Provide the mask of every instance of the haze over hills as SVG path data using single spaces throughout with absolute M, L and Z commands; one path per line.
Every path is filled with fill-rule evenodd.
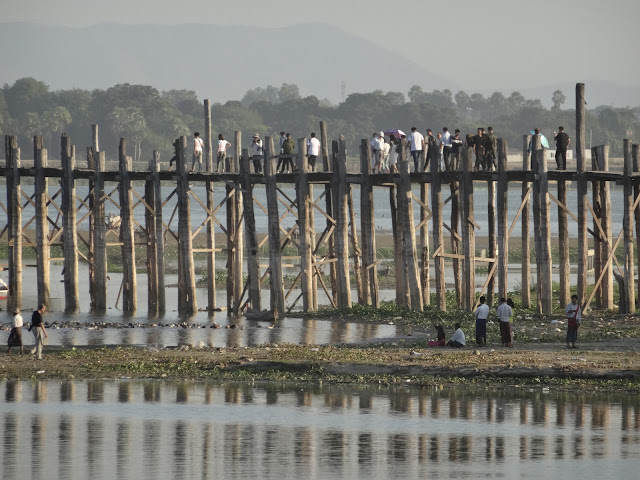
M 105 23 L 85 28 L 40 25 L 25 23 L 0 23 L 1 66 L 0 83 L 12 83 L 18 78 L 31 76 L 46 83 L 53 89 L 85 88 L 107 88 L 119 83 L 136 83 L 154 86 L 160 90 L 179 89 L 195 90 L 200 98 L 210 98 L 216 102 L 239 99 L 251 88 L 294 83 L 299 86 L 302 94 L 326 98 L 336 103 L 342 100 L 341 83 L 346 83 L 346 94 L 377 90 L 407 92 L 412 85 L 419 85 L 426 91 L 448 88 L 454 92 L 460 89 L 472 94 L 473 68 L 463 82 L 446 78 L 446 66 L 434 51 L 434 71 L 428 71 L 411 61 L 371 42 L 326 24 L 309 24 L 278 28 L 261 28 L 240 26 L 190 25 L 128 25 Z M 575 79 L 587 83 L 587 100 L 590 107 L 599 105 L 640 106 L 640 86 L 620 86 L 605 82 L 591 82 L 587 79 Z M 564 108 L 572 108 L 574 84 L 551 84 L 542 88 L 515 84 L 512 90 L 519 90 L 526 98 L 539 98 L 548 106 L 554 90 L 561 89 L 568 98 Z M 425 47 L 414 51 L 421 55 L 429 55 Z

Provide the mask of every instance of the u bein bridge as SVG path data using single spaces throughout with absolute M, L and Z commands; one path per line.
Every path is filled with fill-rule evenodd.
M 570 302 L 568 219 L 578 222 L 577 295 L 586 309 L 595 298 L 597 307 L 613 309 L 613 278 L 620 284 L 620 311 L 634 313 L 640 285 L 635 279 L 634 222 L 636 248 L 640 249 L 640 164 L 637 146 L 624 139 L 624 172 L 608 171 L 608 145 L 592 148 L 592 170 L 586 171 L 584 84 L 576 84 L 576 142 L 577 170 L 548 170 L 540 137 L 534 135 L 531 153 L 527 153 L 531 135 L 523 136 L 522 170 L 507 170 L 507 141 L 498 138 L 497 171 L 473 171 L 473 149 L 464 147 L 458 171 L 440 171 L 433 160 L 429 172 L 409 172 L 408 151 L 402 147 L 398 161 L 399 174 L 370 174 L 371 161 L 367 139 L 361 141 L 360 172 L 348 172 L 346 145 L 343 136 L 329 145 L 325 122 L 320 123 L 323 171 L 311 172 L 305 154 L 296 154 L 297 173 L 276 173 L 278 159 L 272 137 L 264 138 L 264 175 L 251 173 L 249 151 L 241 149 L 241 132 L 235 132 L 233 159 L 228 157 L 225 173 L 213 173 L 210 101 L 204 100 L 206 173 L 188 173 L 191 145 L 186 136 L 176 140 L 177 171 L 160 171 L 159 154 L 155 150 L 147 171 L 134 171 L 124 138 L 119 141 L 119 170 L 105 171 L 105 152 L 99 150 L 98 126 L 94 124 L 85 167 L 77 167 L 75 148 L 66 134 L 61 137 L 61 168 L 50 167 L 41 136 L 34 136 L 34 168 L 21 167 L 17 136 L 5 137 L 6 163 L 0 170 L 6 179 L 7 203 L 0 205 L 8 215 L 0 236 L 8 243 L 8 310 L 22 307 L 23 246 L 36 249 L 38 303 L 50 304 L 50 261 L 63 262 L 65 312 L 79 312 L 79 258 L 89 264 L 89 293 L 93 312 L 107 310 L 107 246 L 121 247 L 124 280 L 119 287 L 124 313 L 137 310 L 136 245 L 145 246 L 149 316 L 165 313 L 165 243 L 170 236 L 178 245 L 178 312 L 188 316 L 198 311 L 194 254 L 205 254 L 208 274 L 207 311 L 217 310 L 215 280 L 216 253 L 227 250 L 227 313 L 236 314 L 247 300 L 257 309 L 263 308 L 260 289 L 268 276 L 271 309 L 289 313 L 301 301 L 303 311 L 317 310 L 319 289 L 323 290 L 334 308 L 349 308 L 352 304 L 351 284 L 354 280 L 358 304 L 380 306 L 373 188 L 386 188 L 389 193 L 396 272 L 396 303 L 418 312 L 435 300 L 435 308 L 446 310 L 445 267 L 452 268 L 457 306 L 471 312 L 480 295 L 506 297 L 509 239 L 520 221 L 522 257 L 521 276 L 522 307 L 531 308 L 530 222 L 533 226 L 536 264 L 536 312 L 550 315 L 553 310 L 550 199 L 558 206 L 559 304 Z M 477 257 L 474 187 L 479 181 L 488 187 L 488 257 Z M 612 232 L 610 184 L 624 186 L 624 223 L 620 233 Z M 587 280 L 589 237 L 593 238 L 595 286 L 587 296 Z M 515 183 L 522 193 L 516 215 L 508 219 L 508 191 Z M 114 204 L 122 217 L 119 231 L 106 224 L 104 205 Z M 294 283 L 285 290 L 283 279 L 283 260 L 300 266 Z M 567 209 L 567 182 L 577 182 L 577 213 Z M 268 215 L 267 235 L 261 239 L 256 228 L 256 207 Z M 206 219 L 197 226 L 191 223 L 191 207 L 197 205 L 204 210 Z M 353 185 L 360 189 L 360 231 L 354 209 Z M 255 185 L 265 185 L 266 207 L 252 195 Z M 76 193 L 76 181 L 89 180 L 88 194 L 84 199 Z M 259 265 L 259 251 L 268 242 L 269 265 Z M 202 232 L 206 233 L 206 248 L 193 248 L 193 239 Z M 282 253 L 286 245 L 296 246 L 299 256 L 287 257 Z M 476 266 L 488 267 L 480 289 Z M 62 246 L 63 258 L 51 258 L 53 245 Z M 162 196 L 161 183 L 176 185 L 168 196 Z M 316 231 L 316 215 L 326 219 L 324 231 Z M 205 186 L 205 198 L 198 198 L 191 186 Z M 216 246 L 216 229 L 226 237 L 226 245 Z M 292 215 L 296 220 L 292 228 L 285 228 L 281 221 Z M 451 201 L 451 219 L 443 219 L 443 207 Z M 621 241 L 625 247 L 622 264 L 615 253 Z M 282 190 L 283 185 L 295 186 L 295 199 Z M 297 152 L 306 152 L 306 138 L 298 139 Z M 224 226 L 215 215 L 223 208 L 227 209 Z M 20 186 L 33 184 L 35 193 L 27 195 Z M 134 211 L 144 210 L 144 224 L 135 219 Z M 557 183 L 557 198 L 549 190 L 549 181 Z M 431 297 L 430 275 L 435 277 L 435 296 Z M 89 232 L 78 231 L 78 226 L 88 220 Z M 133 181 L 144 181 L 144 189 L 138 192 Z M 419 224 L 414 222 L 414 207 L 419 209 Z M 173 210 L 166 205 L 175 196 L 177 200 Z M 25 208 L 36 215 L 23 219 Z M 419 186 L 419 196 L 413 193 L 413 184 Z M 329 277 L 321 275 L 328 264 Z

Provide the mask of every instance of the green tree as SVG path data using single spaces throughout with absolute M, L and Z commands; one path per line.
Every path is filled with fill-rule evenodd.
M 120 137 L 126 137 L 132 140 L 134 144 L 134 158 L 137 162 L 141 156 L 141 142 L 146 130 L 147 123 L 144 115 L 139 107 L 115 107 L 109 116 L 112 130 L 117 142 Z
M 553 106 L 552 109 L 555 110 L 559 110 L 566 100 L 566 97 L 561 90 L 557 90 L 553 92 L 552 99 Z

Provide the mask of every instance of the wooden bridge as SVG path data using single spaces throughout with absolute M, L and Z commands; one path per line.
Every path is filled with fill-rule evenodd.
M 345 138 L 332 141 L 330 151 L 326 125 L 321 121 L 322 171 L 310 172 L 305 154 L 296 155 L 297 173 L 276 173 L 278 157 L 271 137 L 265 137 L 264 175 L 250 172 L 248 150 L 242 150 L 242 132 L 235 132 L 235 152 L 224 173 L 213 173 L 210 101 L 204 100 L 206 173 L 189 173 L 187 166 L 190 150 L 186 136 L 176 140 L 177 171 L 160 171 L 157 151 L 145 171 L 133 171 L 126 140 L 120 139 L 118 171 L 105 171 L 105 153 L 99 149 L 98 127 L 94 124 L 92 146 L 87 148 L 86 166 L 78 167 L 75 148 L 66 134 L 61 137 L 61 168 L 48 167 L 48 155 L 40 136 L 33 137 L 34 168 L 21 167 L 17 136 L 5 138 L 6 166 L 0 166 L 0 174 L 6 176 L 7 202 L 0 204 L 8 216 L 0 235 L 8 241 L 9 309 L 22 306 L 22 248 L 31 246 L 36 252 L 38 302 L 50 304 L 50 261 L 63 261 L 65 312 L 78 312 L 80 289 L 78 263 L 80 258 L 89 264 L 89 292 L 92 310 L 99 312 L 107 309 L 107 246 L 120 246 L 123 260 L 122 309 L 128 312 L 137 310 L 136 245 L 146 246 L 146 273 L 148 277 L 148 314 L 155 315 L 165 312 L 165 241 L 170 235 L 178 244 L 178 310 L 187 316 L 198 311 L 193 253 L 206 254 L 208 281 L 206 308 L 210 313 L 216 309 L 215 267 L 216 253 L 227 250 L 227 312 L 235 314 L 248 299 L 256 309 L 262 308 L 260 290 L 268 275 L 271 307 L 281 312 L 291 311 L 301 300 L 304 312 L 318 309 L 318 290 L 323 289 L 333 307 L 348 308 L 352 306 L 351 282 L 355 282 L 358 303 L 380 306 L 373 188 L 387 188 L 392 219 L 397 304 L 420 312 L 432 302 L 430 262 L 435 280 L 435 307 L 446 310 L 445 271 L 452 267 L 457 303 L 462 309 L 473 310 L 480 294 L 506 296 L 509 240 L 520 221 L 522 257 L 521 279 L 522 305 L 530 308 L 530 213 L 533 217 L 537 283 L 536 308 L 539 313 L 551 313 L 553 307 L 550 214 L 550 200 L 558 206 L 560 304 L 570 302 L 568 217 L 578 224 L 578 297 L 587 308 L 595 297 L 598 307 L 613 309 L 613 276 L 620 282 L 621 311 L 635 312 L 636 293 L 634 239 L 640 249 L 640 171 L 637 146 L 624 139 L 624 172 L 608 172 L 608 145 L 592 148 L 592 170 L 586 171 L 584 84 L 576 85 L 576 135 L 577 171 L 548 171 L 540 138 L 534 135 L 531 153 L 527 150 L 532 136 L 523 136 L 522 170 L 507 170 L 507 141 L 498 139 L 497 171 L 473 171 L 471 147 L 462 151 L 459 171 L 440 171 L 434 161 L 429 172 L 410 172 L 405 140 L 399 158 L 399 174 L 371 174 L 368 140 L 361 140 L 359 172 L 348 172 Z M 474 187 L 480 181 L 488 186 L 488 257 L 477 257 Z M 618 235 L 612 233 L 610 184 L 624 185 L 624 226 Z M 284 245 L 297 247 L 299 271 L 293 284 L 285 290 L 282 271 Z M 596 286 L 587 298 L 587 258 L 590 236 L 593 240 Z M 515 184 L 521 191 L 521 201 L 515 217 L 508 219 L 508 190 Z M 108 202 L 119 208 L 121 222 L 117 230 L 105 222 L 105 206 Z M 268 217 L 267 234 L 261 241 L 256 226 L 255 208 L 262 209 Z M 567 209 L 567 182 L 577 182 L 577 213 Z M 205 220 L 197 226 L 191 223 L 191 208 L 196 204 L 205 211 Z M 489 271 L 480 289 L 476 288 L 476 265 L 483 263 Z M 360 188 L 360 224 L 358 229 L 354 207 L 353 185 Z M 76 180 L 88 179 L 89 192 L 85 199 L 76 194 Z M 252 193 L 255 185 L 265 185 L 267 205 L 262 205 Z M 258 252 L 268 242 L 269 266 L 260 266 Z M 193 238 L 205 231 L 206 248 L 193 248 Z M 176 184 L 169 196 L 162 198 L 161 182 Z M 53 259 L 50 254 L 52 245 L 61 245 L 65 256 Z M 625 249 L 622 264 L 614 253 L 622 240 Z M 216 246 L 215 230 L 226 236 L 226 245 Z M 316 231 L 316 215 L 326 218 L 324 230 Z M 205 186 L 205 199 L 196 196 L 193 185 Z M 281 220 L 293 215 L 295 226 L 285 229 Z M 451 219 L 443 218 L 443 206 L 451 201 Z M 281 189 L 287 184 L 295 186 L 295 199 Z M 215 214 L 226 207 L 226 222 L 223 226 Z M 297 152 L 306 152 L 306 138 L 298 139 Z M 144 223 L 136 221 L 135 209 L 144 210 Z M 89 219 L 89 232 L 78 231 L 78 225 Z M 21 187 L 33 183 L 34 195 L 27 195 Z M 549 181 L 557 183 L 557 197 L 549 192 Z M 175 196 L 178 202 L 171 213 L 166 203 Z M 22 218 L 26 208 L 36 209 L 32 218 Z M 414 224 L 414 208 L 420 209 L 420 223 Z M 328 264 L 330 273 L 326 282 L 321 267 Z M 131 182 L 145 181 L 141 192 Z M 59 179 L 59 188 L 48 185 L 53 178 Z M 419 185 L 419 197 L 411 191 L 414 184 Z

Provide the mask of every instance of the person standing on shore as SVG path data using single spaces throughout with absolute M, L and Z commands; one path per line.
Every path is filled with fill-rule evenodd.
M 446 345 L 453 348 L 461 348 L 466 345 L 464 332 L 461 329 L 460 323 L 455 323 L 454 325 L 455 331 L 452 337 Z
M 475 314 L 476 320 L 476 344 L 482 347 L 486 346 L 486 329 L 487 321 L 489 313 L 489 307 L 485 304 L 486 300 L 485 296 L 481 296 L 479 300 L 480 304 L 476 310 Z
M 42 352 L 44 343 L 44 339 L 48 337 L 44 324 L 42 317 L 42 315 L 46 309 L 46 306 L 44 304 L 40 304 L 37 310 L 33 312 L 30 328 L 34 335 L 36 344 L 34 348 L 31 350 L 31 354 L 36 354 L 38 360 L 42 360 Z
M 571 303 L 568 304 L 565 309 L 565 316 L 567 319 L 567 335 L 566 340 L 568 349 L 572 343 L 572 348 L 576 348 L 576 345 L 578 329 L 581 323 L 581 308 L 579 304 L 577 295 L 572 295 L 571 299 Z
M 501 302 L 497 309 L 497 315 L 499 320 L 502 346 L 513 348 L 511 326 L 510 322 L 513 312 L 511 306 L 507 302 L 506 298 L 501 298 L 500 302 Z
M 21 356 L 23 353 L 23 346 L 22 335 L 23 319 L 18 308 L 14 309 L 14 316 L 12 320 L 12 329 L 9 336 L 8 341 L 8 353 L 11 353 L 11 346 L 19 346 Z

